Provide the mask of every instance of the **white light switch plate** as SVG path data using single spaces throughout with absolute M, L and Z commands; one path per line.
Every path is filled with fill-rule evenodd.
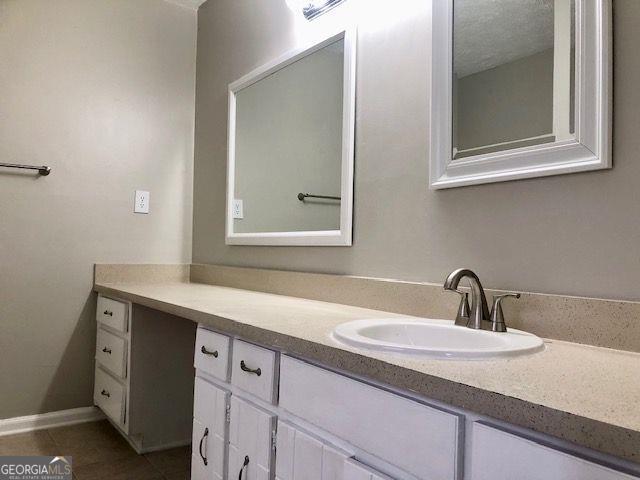
M 233 202 L 233 206 L 232 204 L 233 210 L 232 215 L 234 219 L 243 219 L 243 201 L 239 199 L 234 199 Z
M 135 195 L 134 209 L 134 213 L 146 214 L 150 213 L 149 212 L 150 192 L 140 190 L 136 190 Z

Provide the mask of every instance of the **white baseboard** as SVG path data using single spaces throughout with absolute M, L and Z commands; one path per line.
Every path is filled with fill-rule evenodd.
M 105 418 L 104 414 L 100 410 L 95 407 L 83 407 L 73 409 L 34 415 L 4 419 L 0 420 L 0 436 L 3 436 L 31 431 L 65 426 L 101 420 Z

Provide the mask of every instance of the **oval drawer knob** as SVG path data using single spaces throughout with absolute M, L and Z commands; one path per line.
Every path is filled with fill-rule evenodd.
M 247 367 L 243 359 L 240 363 L 241 370 L 248 373 L 252 373 L 258 375 L 256 376 L 261 376 L 261 370 L 260 368 L 254 369 Z
M 101 391 L 101 395 L 106 396 L 104 397 L 110 398 L 110 393 L 106 390 L 104 389 Z
M 201 348 L 201 353 L 207 355 L 215 357 L 213 358 L 218 358 L 219 355 L 217 350 L 215 351 L 208 351 L 204 345 Z
M 109 354 L 112 354 L 112 350 L 110 348 L 104 347 L 102 350 L 102 352 Z
M 107 316 L 111 316 L 111 317 L 113 316 L 113 312 L 108 310 L 106 310 L 102 313 Z

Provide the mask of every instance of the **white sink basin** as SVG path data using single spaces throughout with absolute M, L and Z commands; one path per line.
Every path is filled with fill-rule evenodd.
M 508 357 L 536 352 L 544 349 L 543 341 L 535 335 L 513 329 L 505 333 L 476 330 L 454 325 L 453 321 L 412 318 L 390 318 L 352 321 L 338 326 L 333 331 L 334 338 L 346 344 L 361 348 L 409 354 L 418 354 L 442 358 L 473 359 L 499 357 Z

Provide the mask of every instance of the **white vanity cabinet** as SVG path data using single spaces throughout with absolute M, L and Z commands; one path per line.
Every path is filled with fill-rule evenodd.
M 192 480 L 235 479 L 241 476 L 242 480 L 271 480 L 273 476 L 276 424 L 276 414 L 273 407 L 269 405 L 276 398 L 275 389 L 277 366 L 277 353 L 200 327 L 197 331 L 194 358 L 196 373 L 194 396 L 194 429 L 192 447 Z M 265 402 L 261 406 L 255 402 Z
M 299 359 L 200 327 L 197 336 L 194 364 L 196 368 L 195 401 L 193 431 L 192 480 L 201 480 L 578 480 L 640 480 L 635 477 L 476 421 L 478 417 L 459 410 L 438 407 L 410 396 L 346 376 Z
M 193 375 L 192 358 L 196 327 L 192 322 L 161 312 L 143 307 L 115 298 L 98 295 L 96 315 L 97 325 L 95 363 L 94 403 L 121 432 L 138 453 L 185 445 L 191 442 L 193 398 Z

